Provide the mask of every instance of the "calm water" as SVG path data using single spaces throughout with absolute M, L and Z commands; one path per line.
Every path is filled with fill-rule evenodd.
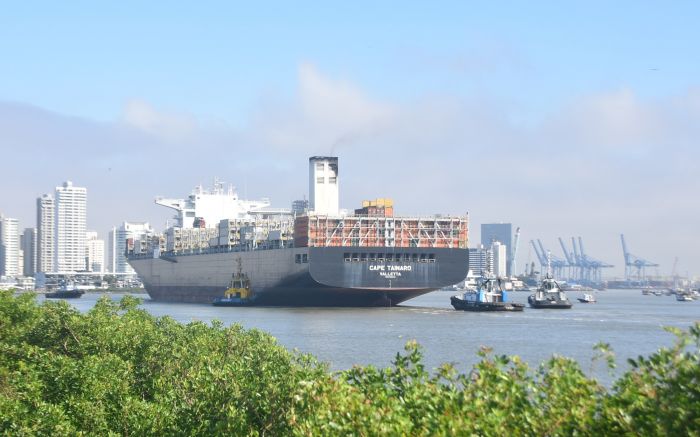
M 181 322 L 220 320 L 226 324 L 239 323 L 247 328 L 257 328 L 273 334 L 284 346 L 313 354 L 336 370 L 346 369 L 355 364 L 386 367 L 409 339 L 415 339 L 424 347 L 426 367 L 433 368 L 444 362 L 454 363 L 461 371 L 467 371 L 478 359 L 476 353 L 482 345 L 492 347 L 497 354 L 518 355 L 534 366 L 555 354 L 576 358 L 584 370 L 605 380 L 609 378 L 602 362 L 592 367 L 593 345 L 600 341 L 610 343 L 617 356 L 618 365 L 625 369 L 627 358 L 648 354 L 673 342 L 673 336 L 663 330 L 663 326 L 687 327 L 700 318 L 700 301 L 678 302 L 674 296 L 645 296 L 637 289 L 594 292 L 598 304 L 575 304 L 571 310 L 536 310 L 527 308 L 521 313 L 470 313 L 453 310 L 449 303 L 451 292 L 437 291 L 406 302 L 400 307 L 386 308 L 223 308 L 200 304 L 179 304 L 152 302 L 144 294 L 143 308 L 156 316 L 169 316 Z M 102 294 L 90 293 L 70 303 L 82 311 L 88 311 Z M 512 301 L 526 303 L 528 292 L 510 293 Z M 568 292 L 568 296 L 573 301 L 583 293 Z M 118 300 L 121 295 L 113 293 L 112 298 Z

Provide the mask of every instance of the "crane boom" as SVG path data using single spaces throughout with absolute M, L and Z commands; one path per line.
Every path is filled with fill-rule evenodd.
M 511 250 L 510 273 L 513 276 L 515 276 L 516 266 L 516 262 L 517 252 L 520 234 L 520 228 L 518 227 L 517 226 L 516 231 L 514 238 L 513 246 Z
M 568 251 L 561 237 L 558 237 L 560 244 L 566 259 L 569 264 L 570 265 L 574 265 L 574 261 L 571 254 Z
M 620 234 L 621 241 L 622 245 L 625 264 L 628 265 L 630 264 L 630 255 L 627 248 L 624 236 L 624 234 Z

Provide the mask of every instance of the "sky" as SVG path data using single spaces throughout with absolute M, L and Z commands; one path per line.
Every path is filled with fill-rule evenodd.
M 161 230 L 171 211 L 153 204 L 154 196 L 186 197 L 197 184 L 211 185 L 215 176 L 235 185 L 242 198 L 269 197 L 275 206 L 285 207 L 308 192 L 308 156 L 333 154 L 340 158 L 341 207 L 353 209 L 364 199 L 393 197 L 397 215 L 470 214 L 472 246 L 479 242 L 480 223 L 509 222 L 521 229 L 518 265 L 535 260 L 528 241 L 538 238 L 559 257 L 558 237 L 582 236 L 587 254 L 616 266 L 605 274 L 621 277 L 624 266 L 619 234 L 624 233 L 631 253 L 661 264 L 649 273 L 670 274 L 677 256 L 677 273 L 700 274 L 699 232 L 700 106 L 700 4 L 696 2 L 595 1 L 553 2 L 349 2 L 335 6 L 325 2 L 129 2 L 25 2 L 4 3 L 0 26 L 0 213 L 19 219 L 22 227 L 36 226 L 35 199 L 67 180 L 88 188 L 88 227 L 103 234 L 122 221 L 148 221 Z

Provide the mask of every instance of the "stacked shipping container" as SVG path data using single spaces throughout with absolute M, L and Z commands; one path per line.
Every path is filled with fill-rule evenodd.
M 380 217 L 353 216 L 347 217 L 335 217 L 311 215 L 296 218 L 294 232 L 295 247 L 405 247 L 468 248 L 468 217 L 424 218 Z

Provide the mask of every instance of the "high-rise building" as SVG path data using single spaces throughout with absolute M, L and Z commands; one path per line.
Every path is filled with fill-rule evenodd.
M 19 227 L 18 220 L 0 215 L 0 276 L 13 277 L 17 277 L 21 275 L 19 267 L 19 257 L 20 253 L 19 236 Z
M 493 275 L 500 278 L 507 276 L 507 256 L 506 245 L 496 241 L 491 244 L 491 251 L 493 255 L 492 272 Z
M 488 275 L 492 268 L 493 260 L 492 252 L 482 245 L 477 248 L 469 248 L 469 268 L 475 276 Z
M 506 252 L 506 263 L 507 275 L 513 274 L 507 269 L 510 269 L 512 256 L 511 252 L 513 236 L 512 227 L 512 223 L 496 223 L 492 224 L 481 224 L 481 244 L 485 247 L 491 247 L 493 242 L 498 242 L 506 246 L 505 248 Z
M 86 242 L 85 255 L 86 263 L 85 268 L 87 272 L 103 273 L 105 268 L 104 257 L 104 240 L 98 238 L 97 232 L 93 231 L 86 231 Z
M 338 157 L 328 157 L 316 156 L 309 158 L 309 210 L 313 211 L 317 214 L 335 216 L 339 215 L 339 192 L 338 169 Z
M 114 227 L 109 234 L 109 272 L 117 274 L 130 274 L 135 275 L 135 271 L 128 263 L 125 255 L 127 239 L 131 238 L 136 239 L 143 239 L 147 236 L 153 235 L 154 231 L 148 222 L 124 222 L 118 227 Z
M 53 196 L 49 194 L 46 194 L 37 199 L 37 240 L 36 245 L 37 261 L 37 272 L 55 272 L 54 262 L 55 244 L 55 202 Z
M 294 200 L 292 203 L 292 207 L 291 209 L 293 215 L 297 216 L 305 214 L 308 211 L 309 207 L 309 201 L 306 199 L 302 199 L 298 200 Z
M 55 198 L 55 243 L 54 264 L 57 272 L 70 272 L 83 271 L 85 267 L 85 238 L 87 215 L 87 191 L 85 187 L 74 187 L 71 181 L 67 181 L 61 187 L 56 187 Z
M 20 245 L 23 252 L 23 256 L 22 275 L 32 278 L 37 271 L 37 228 L 25 228 L 23 233 L 20 238 Z

